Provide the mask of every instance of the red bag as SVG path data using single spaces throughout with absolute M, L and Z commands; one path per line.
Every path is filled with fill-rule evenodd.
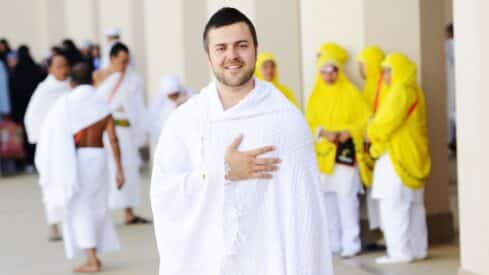
M 5 119 L 0 122 L 0 158 L 21 159 L 25 158 L 25 153 L 23 135 L 23 131 L 22 127 L 9 119 Z

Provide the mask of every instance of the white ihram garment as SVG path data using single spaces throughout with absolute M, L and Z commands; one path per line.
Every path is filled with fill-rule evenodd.
M 59 99 L 47 115 L 37 148 L 35 161 L 40 173 L 40 182 L 45 194 L 45 204 L 55 211 L 57 215 L 63 217 L 63 231 L 66 255 L 70 258 L 79 255 L 82 249 L 95 248 L 100 252 L 106 252 L 115 250 L 119 248 L 116 234 L 107 208 L 107 188 L 105 157 L 106 151 L 102 148 L 90 148 L 76 149 L 74 141 L 75 134 L 107 117 L 110 113 L 108 106 L 90 85 L 83 85 L 78 87 L 69 94 Z
M 170 116 L 164 128 L 157 147 L 152 178 L 151 199 L 155 225 L 155 231 L 160 258 L 160 275 L 262 275 L 279 274 L 302 275 L 333 275 L 323 197 L 320 192 L 319 177 L 311 135 L 302 115 L 281 93 L 268 83 L 255 80 L 255 88 L 237 105 L 224 111 L 214 82 L 180 107 Z M 224 151 L 241 132 L 245 136 L 238 150 L 247 150 L 268 145 L 276 146 L 276 151 L 267 155 L 281 158 L 280 169 L 271 180 L 251 180 L 228 182 L 224 179 Z
M 139 168 L 140 164 L 139 149 L 145 143 L 147 135 L 146 125 L 147 121 L 144 103 L 142 82 L 141 78 L 130 69 L 125 72 L 122 82 L 117 90 L 113 93 L 115 87 L 121 77 L 121 73 L 113 73 L 97 88 L 97 92 L 108 102 L 113 116 L 115 120 L 128 120 L 130 125 L 128 127 L 116 126 L 116 132 L 118 139 L 121 152 L 121 158 L 125 179 L 125 183 L 122 189 L 117 189 L 115 180 L 117 172 L 116 166 L 111 149 L 108 150 L 109 154 L 108 159 L 110 191 L 109 194 L 109 205 L 111 209 L 131 208 L 136 207 L 140 201 L 140 179 Z M 105 140 L 105 144 L 109 143 L 106 135 Z
M 40 137 L 43 123 L 47 114 L 51 108 L 60 97 L 69 93 L 71 89 L 70 89 L 68 81 L 59 81 L 53 75 L 48 75 L 48 77 L 38 85 L 31 98 L 28 105 L 24 119 L 27 137 L 29 142 L 33 144 L 37 143 Z M 45 209 L 46 219 L 48 224 L 57 224 L 61 222 L 62 217 L 58 216 L 55 210 L 45 204 Z M 41 190 L 43 194 L 45 198 L 45 190 Z

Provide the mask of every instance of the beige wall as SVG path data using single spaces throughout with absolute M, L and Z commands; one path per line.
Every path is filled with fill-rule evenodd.
M 419 65 L 421 60 L 420 25 L 420 0 L 403 0 L 399 1 L 383 0 L 374 0 L 369 2 L 365 6 L 363 26 L 365 26 L 365 45 L 376 44 L 382 47 L 386 52 L 397 51 L 405 53 L 414 61 Z
M 132 52 L 131 55 L 135 60 L 135 66 L 138 72 L 144 76 L 146 70 L 145 49 L 144 28 L 144 18 L 143 14 L 145 1 L 119 0 L 106 0 L 102 1 L 97 1 L 99 14 L 98 13 L 99 32 L 98 36 L 103 47 L 107 45 L 105 34 L 106 30 L 111 27 L 118 27 L 121 33 L 121 41 L 127 44 L 130 48 Z
M 476 1 L 454 0 L 454 20 L 455 32 L 457 37 L 455 51 L 456 64 L 457 118 L 459 193 L 461 259 L 462 269 L 481 275 L 489 274 L 489 218 L 487 218 L 487 212 L 489 208 L 489 186 L 487 178 L 487 157 L 489 153 L 489 129 L 487 122 L 489 115 L 487 104 L 489 100 L 489 82 L 487 82 L 489 58 L 489 37 L 486 29 L 489 24 L 487 13 L 489 6 L 489 1 Z
M 97 0 L 70 0 L 65 2 L 66 16 L 65 14 L 66 26 L 66 36 L 72 38 L 77 43 L 81 43 L 86 40 L 89 40 L 94 42 L 98 42 L 100 38 L 99 36 L 100 32 L 99 27 L 99 16 Z
M 268 0 L 266 1 L 255 1 L 255 20 L 259 42 L 259 51 L 265 51 L 273 53 L 277 60 L 279 72 L 280 81 L 294 91 L 297 100 L 302 101 L 302 80 L 300 40 L 301 40 L 300 31 L 300 25 L 299 0 Z
M 209 75 L 201 39 L 201 33 L 207 13 L 205 3 L 195 2 L 191 0 L 175 1 L 169 1 L 147 0 L 145 7 L 146 50 L 147 56 L 152 58 L 147 58 L 148 83 L 150 94 L 154 93 L 159 87 L 160 79 L 163 75 L 171 73 L 179 75 L 185 83 L 195 90 L 200 90 L 207 83 Z M 188 18 L 184 17 L 184 13 L 188 14 Z
M 356 83 L 360 83 L 356 67 L 354 62 L 355 56 L 363 46 L 364 29 L 363 24 L 363 0 L 347 0 L 343 1 L 329 0 L 302 0 L 300 3 L 301 34 L 302 42 L 301 48 L 302 54 L 302 62 L 304 102 L 306 104 L 316 75 L 316 62 L 317 50 L 322 43 L 329 42 L 335 42 L 344 46 L 350 52 L 350 61 L 346 68 L 347 73 Z
M 425 94 L 428 111 L 428 123 L 431 157 L 432 155 L 432 171 L 426 187 L 426 195 L 428 202 L 427 207 L 428 213 L 433 214 L 446 213 L 449 208 L 449 191 L 448 186 L 449 180 L 447 171 L 448 165 L 447 130 L 446 105 L 445 68 L 444 35 L 445 21 L 444 0 L 422 1 L 420 1 L 421 44 L 421 63 L 419 63 L 419 71 L 423 80 L 422 84 Z
M 27 44 L 31 49 L 31 51 L 35 58 L 40 59 L 47 48 L 43 43 L 44 40 L 41 22 L 42 18 L 41 12 L 44 8 L 41 1 L 33 0 L 16 1 L 0 0 L 0 6 L 2 7 L 0 10 L 0 37 L 4 37 L 8 39 L 12 47 L 16 48 L 21 44 Z M 18 21 L 20 17 L 22 20 Z
M 196 91 L 199 91 L 208 84 L 210 78 L 209 75 L 209 69 L 207 63 L 207 58 L 203 47 L 202 36 L 203 30 L 208 18 L 206 2 L 202 1 L 187 0 L 183 2 L 183 12 L 185 20 L 181 20 L 184 28 L 183 41 L 183 46 L 185 51 L 183 56 L 184 64 L 183 81 L 190 87 Z

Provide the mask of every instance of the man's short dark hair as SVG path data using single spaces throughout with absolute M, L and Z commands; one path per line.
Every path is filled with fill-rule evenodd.
M 63 57 L 68 64 L 68 61 L 67 56 L 63 53 L 65 52 L 60 51 L 58 52 L 54 52 L 54 54 L 50 56 L 47 60 L 47 66 L 50 67 L 51 67 L 52 63 L 54 58 L 58 56 L 59 57 Z
M 120 42 L 116 42 L 112 47 L 110 51 L 110 58 L 115 57 L 122 51 L 127 53 L 128 55 L 129 53 L 129 48 L 124 44 Z
M 207 23 L 204 30 L 203 35 L 203 39 L 204 49 L 208 52 L 208 32 L 211 30 L 230 25 L 237 23 L 244 22 L 248 27 L 252 35 L 253 39 L 254 46 L 257 47 L 258 45 L 258 41 L 255 27 L 249 18 L 244 14 L 238 10 L 234 8 L 228 7 L 224 7 L 219 10 L 213 14 Z
M 83 62 L 82 62 L 75 64 L 72 68 L 70 74 L 71 82 L 77 86 L 80 85 L 84 85 L 86 84 L 91 85 L 92 83 L 92 72 L 91 67 L 87 64 Z

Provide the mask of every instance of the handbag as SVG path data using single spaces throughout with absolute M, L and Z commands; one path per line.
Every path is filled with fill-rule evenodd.
M 18 124 L 9 119 L 5 119 L 0 122 L 0 157 L 8 159 L 24 159 L 26 154 L 24 146 L 24 135 L 22 127 Z

